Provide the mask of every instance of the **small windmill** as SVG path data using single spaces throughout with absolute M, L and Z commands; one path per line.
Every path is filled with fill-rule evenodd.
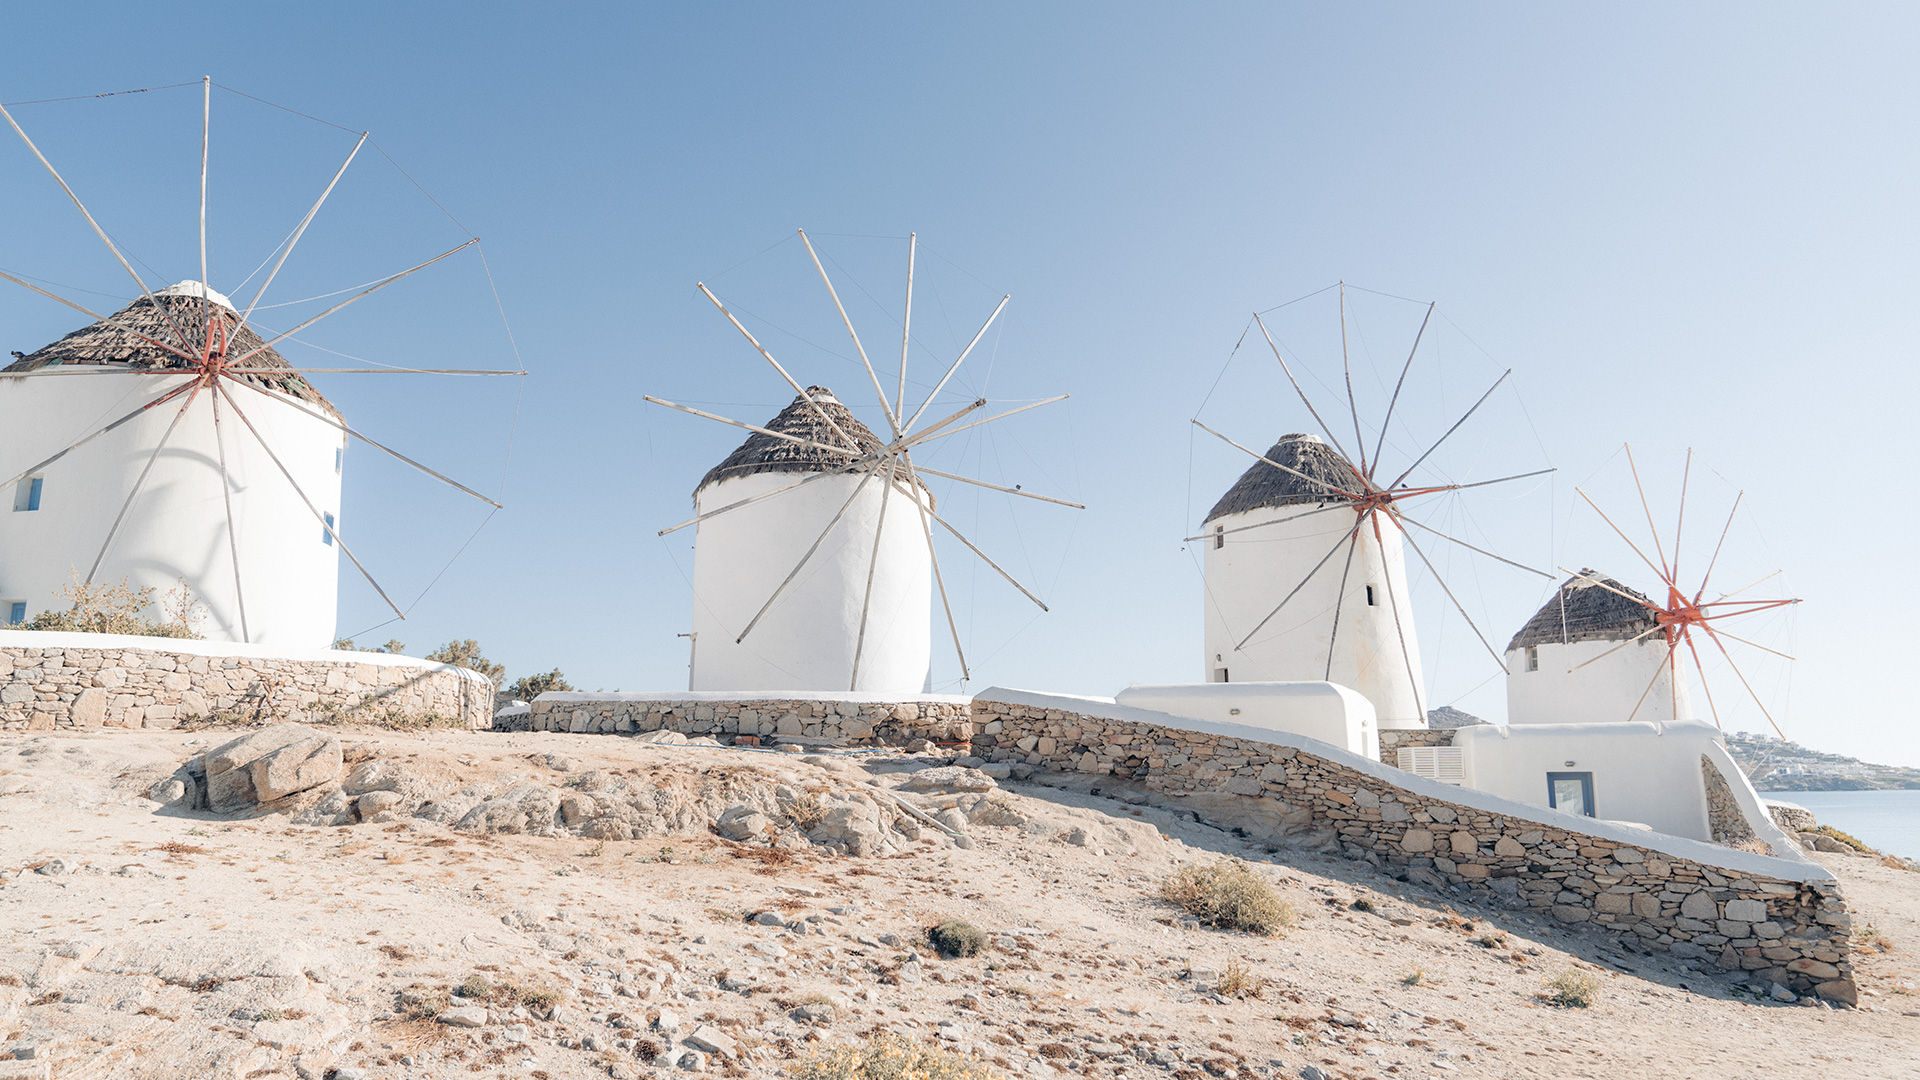
M 1339 284 L 1342 369 L 1353 441 L 1351 451 L 1301 387 L 1293 368 L 1259 312 L 1252 317 L 1295 393 L 1324 436 L 1288 435 L 1263 454 L 1194 417 L 1192 424 L 1256 461 L 1205 518 L 1206 530 L 1185 541 L 1207 541 L 1207 659 L 1213 681 L 1324 679 L 1351 685 L 1374 701 L 1383 728 L 1426 726 L 1426 706 L 1401 547 L 1411 548 L 1503 672 L 1505 664 L 1415 537 L 1416 530 L 1521 571 L 1552 577 L 1410 517 L 1408 504 L 1422 497 L 1513 482 L 1555 471 L 1545 468 L 1473 482 L 1410 482 L 1440 447 L 1471 418 L 1512 373 L 1504 372 L 1439 438 L 1386 481 L 1382 469 L 1389 428 L 1436 305 L 1428 304 L 1369 450 L 1355 397 L 1347 345 L 1347 303 L 1345 282 Z M 1283 612 L 1295 613 L 1299 621 L 1267 630 Z M 1328 566 L 1344 557 L 1337 585 Z
M 351 437 L 497 510 L 500 502 L 351 427 L 307 378 L 314 375 L 524 375 L 524 371 L 379 366 L 310 368 L 293 365 L 274 348 L 353 304 L 479 243 L 478 237 L 351 292 L 349 296 L 287 330 L 264 337 L 254 312 L 370 137 L 364 132 L 273 257 L 273 265 L 243 310 L 208 285 L 208 170 L 214 81 L 200 79 L 199 278 L 156 291 L 147 282 L 9 110 L 0 105 L 3 118 L 139 290 L 139 297 L 111 316 L 99 313 L 9 272 L 0 278 L 80 312 L 96 321 L 0 371 L 0 409 L 19 432 L 49 414 L 68 424 L 100 401 L 120 401 L 122 392 L 88 398 L 88 384 L 131 379 L 137 407 L 51 443 L 59 448 L 22 468 L 0 467 L 6 489 L 31 481 L 36 500 L 42 472 L 88 461 L 67 489 L 85 498 L 70 499 L 56 522 L 34 522 L 49 553 L 82 543 L 92 552 L 85 580 L 90 586 L 106 566 L 126 565 L 144 571 L 181 564 L 185 542 L 203 540 L 197 516 L 192 538 L 162 537 L 135 509 L 144 491 L 192 515 L 210 501 L 201 489 L 217 482 L 232 588 L 204 576 L 191 584 L 211 605 L 219 636 L 314 645 L 332 641 L 335 572 L 330 548 L 337 545 L 398 618 L 407 617 L 342 539 L 330 506 L 337 506 L 341 447 Z M 316 583 L 296 603 L 301 617 L 281 621 L 259 608 L 277 606 L 293 577 Z M 286 516 L 303 508 L 312 523 L 298 526 L 301 536 L 324 536 L 326 551 L 289 550 Z M 45 575 L 47 567 L 21 568 L 26 541 L 9 535 L 10 551 L 0 552 L 0 568 L 18 576 Z M 223 417 L 236 419 L 251 441 L 229 439 Z M 121 461 L 142 463 L 122 492 Z M 274 601 L 248 612 L 248 595 L 262 592 Z M 96 512 L 108 499 L 119 505 L 109 524 Z M 260 633 L 261 625 L 294 625 L 297 631 Z M 166 477 L 163 493 L 153 493 L 156 466 Z
M 1666 649 L 1665 662 L 1657 667 L 1626 719 L 1637 717 L 1662 675 L 1666 675 L 1673 697 L 1673 712 L 1680 713 L 1680 650 L 1684 646 L 1693 664 L 1717 727 L 1722 723 L 1695 637 L 1702 634 L 1717 651 L 1779 736 L 1785 735 L 1726 645 L 1729 641 L 1790 661 L 1792 656 L 1727 630 L 1726 622 L 1802 603 L 1798 598 L 1735 599 L 1779 575 L 1777 570 L 1741 587 L 1707 600 L 1708 590 L 1745 491 L 1737 492 L 1699 584 L 1689 591 L 1681 586 L 1681 555 L 1693 451 L 1687 449 L 1670 552 L 1661 537 L 1630 445 L 1623 447 L 1654 545 L 1652 558 L 1615 523 L 1583 489 L 1575 488 L 1579 496 L 1658 577 L 1666 593 L 1662 603 L 1586 572 L 1563 571 L 1588 584 L 1643 607 L 1653 620 L 1645 630 L 1572 669 L 1596 663 L 1654 634 L 1661 633 Z
M 908 236 L 906 293 L 898 375 L 890 397 L 814 246 L 802 230 L 798 233 L 865 370 L 885 420 L 884 436 L 862 425 L 824 387 L 804 387 L 703 283 L 697 287 L 796 395 L 793 405 L 764 427 L 650 396 L 648 402 L 755 433 L 746 444 L 701 484 L 694 517 L 660 530 L 662 536 L 690 527 L 715 528 L 718 520 L 782 503 L 794 513 L 741 526 L 753 546 L 716 571 L 702 570 L 715 564 L 722 538 L 702 532 L 696 544 L 695 687 L 775 689 L 899 688 L 902 671 L 884 679 L 874 676 L 872 616 L 878 592 L 919 593 L 921 625 L 900 631 L 925 637 L 925 585 L 886 519 L 896 494 L 912 505 L 903 520 L 917 523 L 915 543 L 931 568 L 963 680 L 971 674 L 933 539 L 937 525 L 1044 612 L 1047 604 L 939 513 L 922 477 L 931 476 L 1040 502 L 1083 509 L 1081 504 L 926 466 L 913 455 L 938 440 L 1067 398 L 1063 394 L 969 421 L 988 402 L 981 397 L 923 426 L 921 420 L 1009 303 L 1003 298 L 917 407 L 906 396 L 917 236 Z M 839 558 L 823 576 L 816 598 L 828 615 L 782 628 L 787 654 L 803 650 L 806 660 L 740 668 L 758 673 L 702 677 L 762 629 L 811 564 L 817 567 L 837 528 Z M 733 589 L 765 589 L 765 595 L 736 595 L 736 606 L 700 594 L 708 581 Z M 746 472 L 756 472 L 758 485 L 744 490 L 710 483 Z M 731 645 L 702 644 L 698 627 L 703 617 L 717 621 L 707 635 L 723 634 Z M 766 468 L 734 468 L 747 459 L 770 462 L 798 479 L 772 476 Z M 750 576 L 757 569 L 790 565 L 778 582 Z M 740 687 L 733 682 L 783 677 L 791 685 Z M 708 491 L 725 504 L 705 508 Z M 841 620 L 831 612 L 856 612 L 857 618 Z M 916 680 L 925 676 L 922 646 Z M 819 513 L 803 509 L 819 499 Z

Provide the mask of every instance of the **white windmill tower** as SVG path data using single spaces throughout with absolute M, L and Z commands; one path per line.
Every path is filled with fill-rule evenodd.
M 1619 723 L 1632 718 L 1662 724 L 1692 719 L 1688 687 L 1670 663 L 1669 650 L 1650 598 L 1617 580 L 1588 568 L 1570 577 L 1514 636 L 1506 648 L 1508 719 L 1509 724 Z M 1624 712 L 1626 702 L 1639 700 L 1639 708 Z
M 1438 448 L 1470 418 L 1511 373 L 1505 371 L 1460 419 L 1389 481 L 1379 472 L 1393 415 L 1435 306 L 1429 303 L 1369 453 L 1353 391 L 1346 345 L 1346 285 L 1340 283 L 1341 353 L 1353 439 L 1350 451 L 1310 401 L 1259 312 L 1253 318 L 1296 394 L 1324 436 L 1286 434 L 1264 455 L 1195 419 L 1191 423 L 1256 460 L 1205 516 L 1202 532 L 1185 540 L 1204 543 L 1205 668 L 1208 681 L 1329 681 L 1356 689 L 1374 704 L 1380 731 L 1426 727 L 1428 706 L 1403 552 L 1411 548 L 1498 665 L 1502 662 L 1414 536 L 1414 529 L 1542 577 L 1549 575 L 1487 551 L 1409 517 L 1404 502 L 1423 496 L 1489 486 L 1550 473 L 1551 467 L 1472 483 L 1408 483 Z
M 934 542 L 936 528 L 950 535 L 1044 611 L 1047 606 L 944 518 L 921 476 L 933 476 L 1034 500 L 1080 508 L 1079 504 L 927 467 L 912 456 L 939 439 L 1065 398 L 1062 394 L 979 419 L 966 419 L 987 404 L 981 398 L 923 427 L 920 420 L 1006 306 L 1005 296 L 917 408 L 906 400 L 916 237 L 908 237 L 908 275 L 898 383 L 890 399 L 811 242 L 799 233 L 872 383 L 888 433 L 877 435 L 825 387 L 803 387 L 703 284 L 698 287 L 797 395 L 791 405 L 762 427 L 648 396 L 650 402 L 750 431 L 754 434 L 702 479 L 695 492 L 695 517 L 660 531 L 662 535 L 695 525 L 694 630 L 690 683 L 693 690 L 754 692 L 805 691 L 915 695 L 926 689 L 930 656 L 930 582 L 939 595 L 964 680 L 969 672 Z
M 201 79 L 200 278 L 153 291 L 9 111 L 0 113 L 139 289 L 139 297 L 111 315 L 102 315 L 9 273 L 1 278 L 88 315 L 94 322 L 0 369 L 0 489 L 11 503 L 0 507 L 0 623 L 17 622 L 23 614 L 64 607 L 63 588 L 75 574 L 87 585 L 122 579 L 163 592 L 180 580 L 206 609 L 203 637 L 297 649 L 326 648 L 335 637 L 339 554 L 345 554 L 399 619 L 405 616 L 342 540 L 340 506 L 345 446 L 351 437 L 498 509 L 499 503 L 356 431 L 308 379 L 312 374 L 525 374 L 511 371 L 395 367 L 307 368 L 293 364 L 275 347 L 375 292 L 479 242 L 477 238 L 363 288 L 299 324 L 264 339 L 254 311 L 368 138 L 363 132 L 310 209 L 276 250 L 272 267 L 243 309 L 207 285 L 207 169 L 213 81 Z

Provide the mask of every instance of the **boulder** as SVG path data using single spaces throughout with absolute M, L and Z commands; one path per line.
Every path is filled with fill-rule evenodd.
M 901 787 L 908 791 L 945 791 L 974 792 L 994 790 L 998 786 L 993 777 L 978 769 L 959 766 L 946 766 L 925 769 L 913 773 Z
M 396 762 L 376 759 L 362 762 L 349 771 L 342 783 L 343 790 L 349 795 L 357 796 L 376 791 L 401 792 L 406 784 L 406 774 Z
M 336 780 L 342 769 L 341 745 L 336 737 L 304 725 L 287 723 L 257 730 L 206 752 L 193 771 L 205 774 L 208 806 L 216 812 L 233 813 L 286 798 Z
M 354 803 L 354 811 L 360 821 L 370 823 L 392 820 L 394 808 L 403 802 L 403 796 L 394 791 L 376 790 L 359 796 Z

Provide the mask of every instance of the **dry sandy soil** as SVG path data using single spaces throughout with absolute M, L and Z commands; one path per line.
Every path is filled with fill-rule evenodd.
M 818 1050 L 879 1029 L 977 1054 L 1001 1075 L 1125 1077 L 1920 1077 L 1920 877 L 1855 855 L 1820 856 L 1844 879 L 1857 923 L 1890 948 L 1860 957 L 1861 1009 L 1778 1002 L 1674 960 L 1623 953 L 1615 942 L 1405 884 L 1377 869 L 1266 836 L 1259 822 L 1119 788 L 1008 782 L 999 793 L 905 795 L 964 832 L 895 833 L 894 853 L 855 858 L 793 837 L 733 843 L 686 814 L 675 831 L 625 840 L 499 832 L 412 816 L 352 825 L 296 824 L 298 810 L 231 819 L 154 803 L 147 789 L 232 731 L 0 735 L 0 1048 L 33 1055 L 0 1064 L 0 1077 L 667 1077 L 693 1065 L 710 1075 L 783 1076 Z M 350 754 L 395 762 L 419 790 L 601 790 L 609 779 L 837 792 L 893 785 L 938 760 L 894 756 L 804 756 L 653 745 L 605 735 L 341 731 Z M 1243 858 L 1278 887 L 1296 913 L 1291 928 L 1270 939 L 1204 928 L 1157 896 L 1161 882 L 1180 865 Z M 925 928 L 957 916 L 987 931 L 988 949 L 973 958 L 942 959 L 926 945 Z M 1543 980 L 1571 968 L 1599 981 L 1590 1008 L 1554 1008 L 1542 999 Z M 1229 970 L 1252 990 L 1222 994 Z

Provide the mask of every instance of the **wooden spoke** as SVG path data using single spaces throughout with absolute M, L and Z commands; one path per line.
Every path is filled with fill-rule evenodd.
M 1396 522 L 1405 522 L 1450 542 L 1505 564 L 1551 580 L 1554 575 L 1506 558 L 1440 531 L 1411 518 L 1395 513 Z
M 1588 660 L 1567 669 L 1569 674 L 1614 654 L 1619 651 L 1642 640 L 1652 634 L 1662 631 L 1665 627 L 1657 624 L 1627 640 Z
M 1672 570 L 1675 581 L 1679 579 L 1681 549 L 1691 464 L 1693 451 L 1690 446 L 1686 453 L 1674 540 L 1674 552 L 1672 558 Z
M 1673 584 L 1663 568 L 1657 565 L 1636 545 L 1626 535 L 1597 505 L 1581 488 L 1576 487 L 1575 491 L 1609 526 L 1634 552 L 1638 556 L 1659 576 L 1663 583 Z
M 1660 561 L 1661 568 L 1660 575 L 1663 581 L 1671 586 L 1675 583 L 1674 572 L 1669 566 L 1650 508 L 1646 494 L 1639 475 L 1630 444 L 1623 444 L 1636 487 Z
M 1364 518 L 1356 518 L 1354 525 L 1327 552 L 1306 575 L 1235 647 L 1235 651 L 1241 651 L 1256 634 L 1294 598 L 1317 574 L 1322 567 L 1339 551 L 1342 544 L 1346 544 L 1356 535 L 1364 522 Z
M 798 233 L 838 312 L 870 379 L 896 440 L 904 433 L 899 416 L 885 394 L 875 370 L 821 261 L 803 229 L 798 229 Z
M 210 401 L 219 467 L 226 527 L 236 595 L 236 601 L 244 642 L 251 642 L 245 604 L 235 525 L 231 503 L 231 485 L 224 448 L 218 395 L 210 395 Z
M 1724 730 L 1699 654 L 1690 634 L 1685 637 L 1687 646 L 1695 664 L 1702 690 L 1706 697 L 1717 729 Z
M 1748 591 L 1769 580 L 1782 574 L 1784 570 L 1775 570 L 1751 582 L 1747 585 L 1727 593 L 1722 594 L 1713 604 L 1725 603 L 1735 596 Z
M 89 317 L 97 322 L 104 321 L 107 317 L 12 274 L 0 270 L 0 278 L 60 303 Z M 149 337 L 132 330 L 126 330 L 129 336 L 167 352 L 190 363 L 200 363 L 202 358 L 185 351 L 181 348 Z M 43 368 L 32 372 L 6 373 L 14 378 L 55 370 Z
M 1423 722 L 1427 719 L 1423 697 L 1423 688 L 1416 673 L 1401 618 L 1391 572 L 1382 575 L 1385 584 L 1398 641 L 1414 698 L 1416 717 Z M 1381 552 L 1382 564 L 1387 565 L 1383 542 L 1377 514 L 1372 514 L 1372 530 L 1375 536 L 1377 549 Z
M 1720 627 L 1712 627 L 1702 623 L 1702 628 L 1733 641 L 1749 646 L 1790 661 L 1798 659 L 1796 657 L 1734 634 Z
M 200 280 L 203 286 L 201 299 L 204 316 L 207 303 L 206 287 L 209 280 L 207 234 L 208 174 L 210 140 L 211 76 L 203 76 L 203 118 L 200 166 L 199 216 L 198 221 Z
M 1280 471 L 1313 484 L 1325 490 L 1331 494 L 1345 499 L 1357 501 L 1360 495 L 1342 489 L 1287 466 L 1282 465 L 1218 432 L 1197 419 L 1193 419 L 1189 422 L 1232 446 Z
M 890 461 L 886 468 L 887 475 L 883 485 L 866 580 L 848 690 L 852 692 L 858 689 L 858 677 L 870 612 L 873 589 L 881 546 L 884 536 L 885 515 L 894 486 L 893 466 Z
M 885 462 L 885 458 L 876 458 L 866 469 L 860 481 L 793 568 L 735 640 L 736 645 L 742 643 L 816 553 L 827 537 Z
M 1778 736 L 1784 739 L 1784 733 L 1771 714 L 1752 687 L 1720 639 L 1721 634 L 1711 627 L 1703 627 L 1728 663 L 1745 689 L 1776 732 Z
M 702 283 L 695 283 L 697 287 L 710 301 L 768 362 L 797 395 L 806 401 L 826 425 L 845 442 L 847 447 L 857 448 L 857 442 L 842 429 L 825 410 L 788 372 L 721 301 Z
M 913 425 L 933 402 L 940 392 L 977 345 L 1010 300 L 1010 295 L 1003 295 L 1002 299 L 959 356 L 947 370 L 917 410 L 902 425 L 903 430 L 911 430 Z
M 355 145 L 287 241 L 278 259 L 255 293 L 241 317 L 240 326 L 248 325 L 254 311 L 264 294 L 271 285 L 323 205 L 368 139 L 368 133 L 363 131 Z
M 327 521 L 324 513 L 317 508 L 244 412 L 226 391 L 223 383 L 215 381 L 213 386 L 254 438 L 314 517 L 375 591 L 400 620 L 405 620 L 406 615 L 392 600 L 341 538 L 333 524 Z
M 244 367 L 247 361 L 269 349 L 276 344 L 336 313 L 352 304 L 409 276 L 478 243 L 478 238 L 474 238 L 433 258 L 384 279 L 288 330 L 277 335 L 252 350 L 230 361 L 231 366 Z
M 498 509 L 503 508 L 499 502 L 360 432 L 338 419 L 310 407 L 296 399 L 268 391 L 241 380 L 229 380 L 280 404 L 289 406 L 342 432 L 347 435 L 392 457 L 439 481 Z
M 939 524 L 997 573 L 1012 585 L 1043 612 L 1049 610 L 1047 605 L 1009 573 L 1002 568 L 974 543 L 968 539 L 930 507 L 926 507 L 924 511 L 931 519 Z
M 1461 616 L 1503 673 L 1510 674 L 1501 656 L 1489 642 L 1431 561 L 1406 530 L 1397 516 L 1390 516 L 1389 520 L 1399 527 L 1404 540 L 1415 552 L 1440 586 Z
M 1722 532 L 1715 548 L 1706 573 L 1703 577 L 1701 584 L 1694 597 L 1696 604 L 1704 593 L 1711 578 L 1740 502 L 1744 495 L 1744 490 L 1740 490 L 1737 494 Z
M 1289 522 L 1333 510 L 1346 510 L 1351 511 L 1352 507 L 1344 503 L 1328 503 L 1302 513 L 1262 522 L 1222 529 L 1217 532 L 1201 534 L 1182 538 L 1182 543 L 1188 543 Z
M 1388 486 L 1395 489 L 1456 431 L 1492 394 L 1511 375 L 1511 369 L 1507 369 L 1494 383 L 1455 423 Z
M 1329 441 L 1344 459 L 1350 457 L 1305 394 L 1260 316 L 1256 311 L 1254 318 L 1271 350 L 1297 395 L 1326 435 Z
M 437 369 L 394 367 L 326 368 L 242 368 L 222 367 L 221 375 L 245 375 L 272 376 L 290 374 L 353 374 L 398 375 L 406 374 L 446 376 L 525 376 L 526 372 L 513 369 Z
M 1333 661 L 1335 654 L 1339 625 L 1345 603 L 1347 583 L 1349 579 L 1352 561 L 1358 545 L 1357 531 L 1349 534 L 1347 553 L 1340 582 L 1336 594 L 1327 658 L 1323 679 L 1331 682 Z
M 1631 722 L 1636 718 L 1638 713 L 1657 682 L 1659 675 L 1666 665 L 1655 668 L 1653 675 L 1626 721 Z M 1668 644 L 1670 656 L 1674 646 L 1671 640 Z
M 111 525 L 86 575 L 85 584 L 91 586 L 102 563 L 128 512 L 140 493 L 158 458 L 162 454 L 176 429 L 196 399 L 203 384 L 196 380 L 182 405 L 177 411 L 148 457 Z
M 1578 578 L 1615 595 L 1641 605 L 1654 612 L 1662 612 L 1663 609 L 1643 598 L 1636 597 L 1626 592 L 1611 586 L 1600 580 L 1583 573 L 1570 570 L 1563 566 L 1558 569 L 1573 577 Z
M 190 339 L 174 318 L 170 310 L 161 305 L 140 276 L 88 210 L 70 186 L 2 104 L 0 106 L 0 118 L 4 118 L 44 168 L 49 173 L 79 211 L 97 236 L 140 289 L 142 294 L 162 316 L 174 333 L 179 346 L 183 348 L 190 346 Z
M 1029 403 L 982 419 L 934 433 L 939 428 L 950 420 L 908 437 L 902 445 L 906 447 L 915 447 L 932 440 L 946 437 L 1017 414 L 1067 399 L 1070 395 L 1060 394 L 1038 401 Z M 985 402 L 978 401 L 965 411 L 970 411 Z
M 917 233 L 909 233 L 909 255 L 907 267 L 906 291 L 902 335 L 901 356 L 899 367 L 895 411 L 895 415 L 905 415 L 905 394 L 910 336 L 915 260 L 917 248 Z
M 1466 490 L 1549 474 L 1558 470 L 1551 467 L 1477 482 L 1444 485 L 1428 488 L 1399 488 L 1391 489 L 1390 493 L 1398 495 L 1402 493 L 1426 494 Z
M 908 470 L 909 490 L 913 497 L 932 567 L 934 577 L 964 681 L 970 679 L 970 674 L 935 548 L 925 506 L 921 502 L 917 493 L 920 486 L 910 456 L 902 453 L 902 460 Z
M 724 505 L 658 531 L 657 535 L 663 536 L 701 522 L 830 477 L 844 475 L 859 469 L 869 467 L 876 459 L 872 457 L 862 457 L 830 471 L 809 474 L 801 480 Z
M 1430 302 L 1393 392 L 1379 431 L 1373 458 L 1373 470 L 1377 471 L 1388 427 L 1399 395 L 1429 321 L 1437 302 Z M 1369 482 L 1373 479 L 1374 471 L 1369 471 L 1368 476 Z
M 1373 469 L 1369 466 L 1352 385 L 1348 344 L 1344 280 L 1339 285 L 1339 315 L 1344 382 L 1356 441 L 1356 447 L 1360 457 L 1359 467 L 1363 478 L 1371 479 Z
M 164 392 L 128 413 L 70 444 L 66 447 L 15 475 L 0 484 L 0 488 L 10 488 L 21 480 L 39 472 L 74 451 L 132 421 L 151 409 L 157 407 L 190 390 L 199 384 L 191 380 Z
M 750 424 L 648 395 L 643 395 L 643 400 L 689 414 L 829 453 L 837 454 L 852 458 L 862 458 L 866 456 L 865 451 L 816 442 L 789 434 Z
M 939 470 L 920 465 L 918 472 L 1026 498 L 1081 509 L 1086 509 L 1084 504 L 1034 493 L 1015 487 L 1008 487 Z
M 902 448 L 915 445 L 928 440 L 944 428 L 985 406 L 988 402 L 983 398 L 977 398 L 972 402 L 932 425 L 916 433 L 912 437 L 899 440 L 897 445 Z

